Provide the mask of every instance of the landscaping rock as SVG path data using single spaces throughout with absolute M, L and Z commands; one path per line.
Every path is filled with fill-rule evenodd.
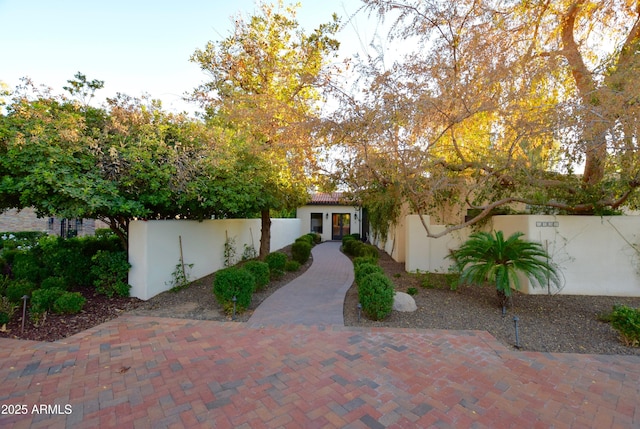
M 393 310 L 403 312 L 413 312 L 417 310 L 417 306 L 415 301 L 413 297 L 407 293 L 401 292 L 395 292 L 394 297 Z

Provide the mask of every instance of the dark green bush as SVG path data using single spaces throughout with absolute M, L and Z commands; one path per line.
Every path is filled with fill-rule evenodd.
M 288 260 L 286 263 L 285 267 L 285 271 L 292 272 L 298 271 L 299 270 L 301 265 L 300 264 L 299 262 L 292 260 Z
M 40 251 L 35 248 L 29 251 L 23 252 L 21 251 L 16 254 L 13 259 L 12 270 L 13 277 L 16 279 L 22 279 L 33 283 L 38 284 L 45 278 L 52 274 L 43 266 L 41 262 L 43 259 Z
M 312 236 L 307 234 L 300 237 L 299 237 L 295 240 L 296 242 L 301 241 L 305 242 L 312 246 L 313 246 L 314 242 L 314 240 Z
M 2 258 L 9 267 L 11 267 L 12 266 L 15 259 L 15 256 L 21 253 L 19 250 L 13 249 L 6 249 L 6 248 L 2 250 Z
M 342 237 L 341 242 L 342 240 L 342 245 L 345 246 L 345 244 L 349 241 L 358 241 L 351 235 L 346 235 Z
M 614 307 L 610 317 L 612 327 L 618 331 L 622 340 L 627 346 L 636 347 L 640 346 L 640 308 L 635 309 L 627 306 L 617 305 Z
M 37 286 L 33 283 L 27 280 L 22 279 L 12 280 L 5 290 L 5 295 L 9 300 L 10 302 L 17 303 L 21 303 L 24 295 L 31 297 L 33 291 L 37 289 Z
M 374 265 L 377 265 L 377 258 L 358 256 L 360 257 L 355 257 L 352 262 L 353 262 L 354 268 L 362 264 L 367 263 Z
M 370 274 L 375 273 L 379 273 L 383 274 L 384 272 L 381 267 L 375 264 L 367 263 L 362 263 L 354 268 L 354 275 L 356 283 L 359 285 L 364 278 Z
M 265 261 L 268 265 L 270 270 L 275 271 L 280 270 L 278 271 L 282 271 L 285 269 L 285 265 L 288 259 L 286 254 L 281 252 L 273 252 L 266 255 Z
M 7 286 L 11 283 L 11 279 L 8 275 L 4 275 L 0 274 L 0 296 L 4 296 L 6 291 Z
M 78 292 L 64 292 L 53 304 L 53 312 L 60 314 L 75 314 L 80 312 L 87 300 Z
M 381 320 L 387 317 L 392 311 L 394 296 L 394 286 L 390 279 L 381 273 L 372 273 L 363 278 L 358 286 L 358 297 L 364 313 L 372 320 Z
M 103 294 L 109 297 L 116 295 L 125 297 L 129 296 L 129 291 L 131 286 L 127 283 L 127 278 L 128 272 L 131 266 L 127 260 L 127 253 L 123 251 L 112 252 L 103 250 L 99 250 L 92 258 L 91 274 L 96 278 L 93 283 L 98 293 Z
M 360 249 L 365 246 L 365 244 L 361 242 L 354 239 L 352 240 L 347 240 L 343 246 L 343 251 L 348 255 L 356 257 L 359 256 L 363 256 L 359 254 Z
M 379 252 L 378 248 L 372 245 L 363 243 L 357 246 L 354 256 L 359 257 L 373 258 L 377 261 L 379 257 Z
M 321 243 L 322 238 L 320 234 L 316 233 L 308 233 L 307 235 L 311 237 L 313 245 Z
M 248 261 L 242 265 L 242 268 L 247 270 L 255 277 L 256 285 L 256 290 L 262 290 L 269 282 L 270 278 L 270 274 L 269 265 L 265 262 L 258 261 L 252 260 L 253 261 Z
M 296 261 L 301 264 L 305 264 L 308 260 L 310 256 L 311 252 L 311 244 L 305 241 L 297 241 L 293 243 L 291 251 L 292 253 L 292 259 Z
M 249 307 L 256 282 L 255 277 L 249 271 L 235 267 L 230 267 L 218 271 L 215 275 L 213 286 L 213 292 L 217 300 L 223 307 L 227 313 L 231 313 L 233 306 L 233 298 L 236 297 L 236 311 L 241 312 L 245 310 Z
M 4 325 L 9 322 L 10 318 L 8 314 L 0 311 L 0 326 Z
M 41 314 L 49 311 L 53 308 L 54 302 L 64 294 L 65 294 L 65 290 L 57 288 L 52 288 L 48 289 L 38 289 L 33 292 L 31 298 L 30 311 L 33 313 Z
M 67 283 L 63 277 L 49 277 L 45 279 L 41 282 L 40 288 L 43 289 L 47 289 L 56 288 L 64 290 L 68 290 L 68 286 Z

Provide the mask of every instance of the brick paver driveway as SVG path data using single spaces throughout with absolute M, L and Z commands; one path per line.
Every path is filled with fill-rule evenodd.
M 313 325 L 296 310 L 282 309 L 283 314 L 296 314 L 297 325 L 267 318 L 245 324 L 144 317 L 125 315 L 62 341 L 47 343 L 0 339 L 0 428 L 196 428 L 415 428 L 640 428 L 640 357 L 515 352 L 504 347 L 486 332 L 347 328 L 332 320 Z M 344 260 L 328 252 L 326 258 L 314 255 L 314 266 L 324 260 L 334 267 L 323 267 L 339 284 L 351 281 L 337 272 Z M 299 306 L 310 301 L 293 298 L 289 301 Z M 316 249 L 337 251 L 337 246 L 327 245 Z M 329 293 L 334 306 L 342 303 Z

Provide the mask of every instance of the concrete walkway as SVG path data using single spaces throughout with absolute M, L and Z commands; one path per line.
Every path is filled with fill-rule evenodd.
M 352 281 L 343 275 L 350 262 L 342 259 L 334 242 L 315 247 L 314 262 L 307 278 L 316 284 L 312 289 L 305 282 L 282 294 L 299 308 L 292 310 L 267 303 L 283 317 L 273 318 L 258 314 L 250 323 L 219 322 L 125 315 L 61 341 L 50 343 L 0 339 L 0 428 L 281 428 L 456 428 L 640 428 L 640 357 L 517 352 L 504 347 L 487 332 L 343 327 L 338 323 L 337 298 Z M 281 324 L 284 317 L 291 317 L 301 324 Z M 334 304 L 325 305 L 324 292 Z M 315 326 L 304 325 L 314 319 Z M 318 294 L 316 288 L 327 288 Z
M 352 262 L 339 250 L 341 242 L 325 242 L 312 248 L 313 263 L 309 269 L 290 283 L 279 289 L 258 306 L 248 322 L 251 326 L 281 325 L 288 324 L 317 325 L 344 325 L 343 312 L 344 298 L 354 279 Z

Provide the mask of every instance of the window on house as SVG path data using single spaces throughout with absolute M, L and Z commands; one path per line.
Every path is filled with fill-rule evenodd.
M 323 213 L 311 213 L 311 232 L 322 234 L 323 232 Z

